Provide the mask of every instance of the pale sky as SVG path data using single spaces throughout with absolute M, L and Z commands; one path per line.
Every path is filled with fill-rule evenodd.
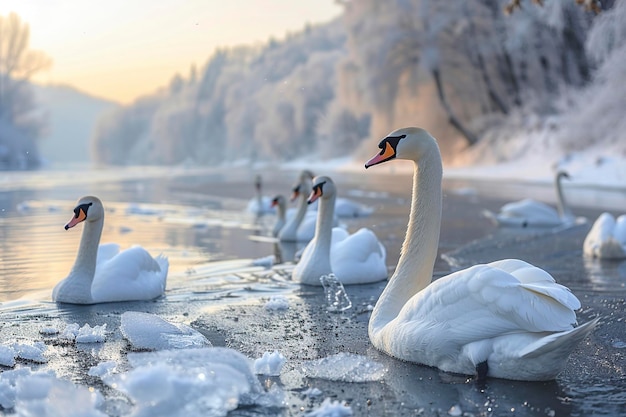
M 187 76 L 192 63 L 200 69 L 217 47 L 265 42 L 271 37 L 282 40 L 286 33 L 300 30 L 308 23 L 321 23 L 329 21 L 341 13 L 341 8 L 332 0 L 89 0 L 0 0 L 0 15 L 16 12 L 30 27 L 30 49 L 44 51 L 53 61 L 51 69 L 37 75 L 33 80 L 40 83 L 69 84 L 87 93 L 125 103 L 168 84 L 175 72 Z

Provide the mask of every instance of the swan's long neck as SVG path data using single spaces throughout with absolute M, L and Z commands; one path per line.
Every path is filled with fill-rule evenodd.
M 322 199 L 319 204 L 318 211 L 318 219 L 316 223 L 315 237 L 316 243 L 316 250 L 324 251 L 325 258 L 329 259 L 332 235 L 333 221 L 336 199 L 336 195 L 333 194 L 328 197 Z M 330 260 L 328 264 L 330 269 Z
M 369 328 L 370 334 L 375 333 L 383 329 L 385 325 L 395 318 L 409 299 L 430 284 L 437 255 L 441 220 L 442 200 L 441 184 L 442 180 L 442 165 L 438 145 L 434 142 L 423 154 L 420 161 L 415 161 L 412 196 L 412 201 L 406 235 L 402 248 L 401 255 L 394 273 L 380 297 L 372 313 Z
M 103 227 L 103 219 L 96 221 L 88 221 L 84 222 L 84 226 L 76 260 L 69 275 L 65 280 L 64 287 L 74 295 L 73 297 L 84 297 L 84 300 L 76 300 L 86 302 L 91 300 L 91 288 L 95 274 L 98 249 L 99 244 Z
M 563 219 L 573 217 L 571 210 L 567 204 L 564 195 L 562 187 L 562 181 L 563 175 L 558 174 L 555 180 L 555 184 L 557 195 L 557 208 L 560 218 Z
M 308 204 L 307 203 L 307 196 L 304 192 L 300 192 L 298 199 L 298 204 L 296 213 L 292 219 L 293 219 L 291 223 L 294 224 L 296 229 L 301 223 L 307 211 Z

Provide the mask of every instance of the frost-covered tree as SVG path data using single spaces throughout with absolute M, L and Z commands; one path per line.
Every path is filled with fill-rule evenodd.
M 29 39 L 30 33 L 28 24 L 24 23 L 17 14 L 12 13 L 5 17 L 0 15 L 0 169 L 25 169 L 37 167 L 40 163 L 36 140 L 43 126 L 43 117 L 38 114 L 32 91 L 28 81 L 33 74 L 46 68 L 50 65 L 50 61 L 42 52 L 29 50 Z
M 613 8 L 602 13 L 595 20 L 586 42 L 586 49 L 589 56 L 598 67 L 591 85 L 584 89 L 573 91 L 564 103 L 564 115 L 561 126 L 560 136 L 566 149 L 577 150 L 593 146 L 601 146 L 608 150 L 618 150 L 626 155 L 626 119 L 623 114 L 626 107 L 626 39 L 626 1 L 616 1 Z
M 340 22 L 336 21 L 326 25 L 306 27 L 303 31 L 291 34 L 281 41 L 273 40 L 264 45 L 216 50 L 201 70 L 192 70 L 188 79 L 178 76 L 157 96 L 151 97 L 149 107 L 142 100 L 102 120 L 96 133 L 94 143 L 99 161 L 107 163 L 152 163 L 175 164 L 183 162 L 204 163 L 218 163 L 242 158 L 256 160 L 284 160 L 318 151 L 318 122 L 333 99 L 337 89 L 335 71 L 338 61 L 345 51 L 345 33 Z M 134 136 L 123 140 L 124 133 Z
M 520 107 L 527 99 L 538 95 L 548 97 L 557 95 L 560 85 L 583 85 L 589 78 L 589 66 L 582 47 L 591 18 L 584 10 L 569 0 L 551 0 L 549 8 L 530 7 L 520 9 L 512 17 L 503 14 L 504 0 L 468 0 L 460 3 L 428 0 L 393 0 L 386 2 L 371 0 L 355 0 L 346 2 L 345 18 L 348 31 L 351 56 L 369 92 L 368 98 L 379 111 L 387 111 L 389 120 L 394 120 L 394 112 L 401 104 L 397 100 L 407 100 L 406 90 L 412 88 L 417 92 L 422 84 L 430 81 L 435 87 L 440 106 L 450 124 L 463 134 L 468 145 L 475 144 L 478 139 L 469 128 L 470 124 L 482 116 L 493 114 L 507 115 L 512 107 Z M 421 100 L 415 93 L 409 100 Z

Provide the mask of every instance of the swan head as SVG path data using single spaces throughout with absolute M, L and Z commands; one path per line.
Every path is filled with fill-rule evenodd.
M 97 197 L 91 196 L 87 196 L 80 198 L 73 211 L 74 215 L 70 221 L 65 226 L 65 231 L 84 221 L 94 222 L 103 218 L 104 214 L 104 210 L 101 202 Z
M 570 180 L 571 180 L 569 173 L 563 170 L 559 170 L 556 174 L 556 180 L 558 181 L 563 178 Z
M 318 198 L 329 199 L 336 194 L 336 189 L 333 182 L 329 177 L 325 176 L 318 176 L 313 179 L 313 187 L 307 201 L 309 205 L 310 204 L 314 203 Z
M 282 195 L 278 195 L 274 197 L 271 202 L 271 207 L 277 207 L 282 208 L 286 207 L 286 201 L 284 196 Z
M 311 182 L 315 175 L 309 170 L 302 170 L 300 174 L 298 183 L 294 187 L 292 190 L 291 201 L 295 201 L 299 196 L 302 193 L 306 192 L 309 188 Z
M 413 127 L 408 127 L 395 130 L 382 139 L 378 146 L 381 150 L 378 154 L 371 158 L 365 165 L 366 168 L 389 161 L 393 159 L 404 159 L 418 161 L 428 150 L 432 148 L 433 142 L 436 146 L 436 140 L 424 129 Z

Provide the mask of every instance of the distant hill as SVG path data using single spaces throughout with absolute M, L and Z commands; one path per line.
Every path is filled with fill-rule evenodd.
M 43 136 L 38 142 L 40 153 L 46 164 L 54 165 L 72 163 L 92 163 L 91 146 L 92 132 L 99 117 L 103 114 L 119 106 L 117 103 L 103 99 L 91 96 L 72 87 L 63 85 L 41 85 L 33 84 L 33 90 L 36 100 L 47 120 L 47 128 Z

